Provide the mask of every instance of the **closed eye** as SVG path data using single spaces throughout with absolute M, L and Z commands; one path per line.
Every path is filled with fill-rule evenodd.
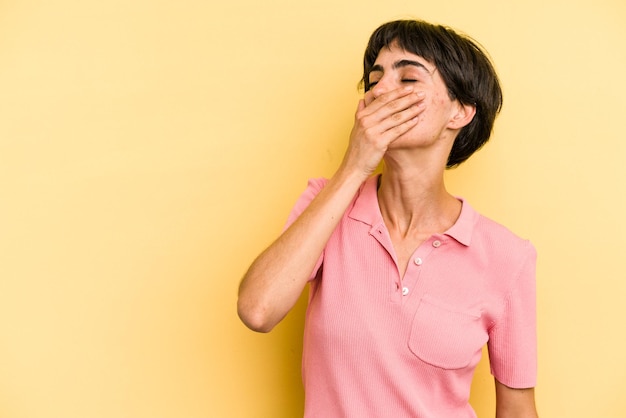
M 416 79 L 415 79 L 402 79 L 401 82 L 404 83 L 415 83 L 420 81 Z M 372 81 L 370 82 L 369 83 L 369 89 L 371 89 L 375 87 L 378 83 L 378 81 Z

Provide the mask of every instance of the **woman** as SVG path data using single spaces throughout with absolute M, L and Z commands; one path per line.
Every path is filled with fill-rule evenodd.
M 488 344 L 491 368 L 495 380 L 498 418 L 536 418 L 533 387 L 536 381 L 535 294 L 535 250 L 531 244 L 474 211 L 468 203 L 448 193 L 444 184 L 444 170 L 466 160 L 488 140 L 502 100 L 499 83 L 490 61 L 475 43 L 450 29 L 420 21 L 397 21 L 384 24 L 373 33 L 365 52 L 363 81 L 366 93 L 358 105 L 348 148 L 338 171 L 329 179 L 312 180 L 296 205 L 283 234 L 255 260 L 241 283 L 237 310 L 243 322 L 254 331 L 269 332 L 296 303 L 307 282 L 311 286 L 306 318 L 303 359 L 303 377 L 305 392 L 305 417 L 476 417 L 468 402 L 472 376 L 484 345 Z M 373 174 L 382 159 L 382 174 Z

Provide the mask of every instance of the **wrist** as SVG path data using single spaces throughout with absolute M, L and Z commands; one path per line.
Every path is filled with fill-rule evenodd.
M 353 167 L 348 165 L 343 162 L 329 181 L 348 186 L 352 186 L 357 188 L 361 186 L 373 173 L 373 171 L 364 170 L 357 167 Z

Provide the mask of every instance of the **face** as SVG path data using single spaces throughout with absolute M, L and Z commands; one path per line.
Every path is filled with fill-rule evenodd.
M 413 86 L 416 92 L 421 91 L 425 93 L 425 109 L 419 116 L 417 125 L 393 143 L 393 149 L 402 146 L 425 146 L 433 144 L 442 140 L 450 142 L 450 148 L 456 134 L 452 121 L 460 107 L 459 103 L 450 99 L 445 83 L 434 65 L 420 56 L 413 54 L 402 49 L 394 43 L 380 51 L 369 75 L 370 90 L 366 93 L 364 99 L 367 106 L 384 93 L 409 85 Z

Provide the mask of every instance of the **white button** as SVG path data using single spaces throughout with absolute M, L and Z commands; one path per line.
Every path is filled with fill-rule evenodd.
M 418 257 L 414 259 L 414 263 L 419 266 L 422 265 L 423 262 L 421 258 Z
M 436 240 L 432 243 L 433 247 L 437 248 L 441 246 L 441 242 L 438 240 Z
M 410 290 L 406 287 L 403 287 L 402 291 L 402 295 L 404 296 L 408 295 L 409 291 Z

